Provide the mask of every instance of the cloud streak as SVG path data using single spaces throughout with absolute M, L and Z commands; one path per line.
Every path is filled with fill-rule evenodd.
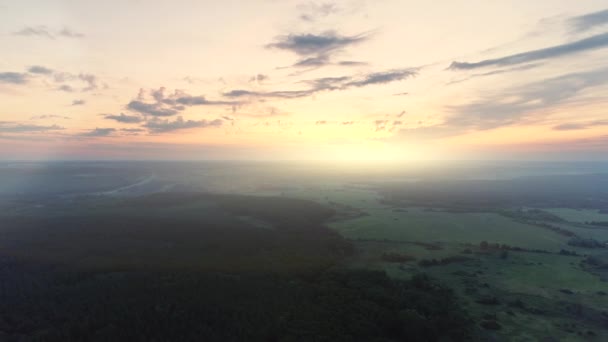
M 63 130 L 64 128 L 60 126 L 56 125 L 49 125 L 51 126 L 28 124 L 20 124 L 12 122 L 0 122 L 0 133 L 36 133 L 52 131 Z
M 374 85 L 380 85 L 404 80 L 416 76 L 418 73 L 417 69 L 410 68 L 408 69 L 398 69 L 361 75 L 356 77 L 351 76 L 333 77 L 327 77 L 304 81 L 300 82 L 309 84 L 309 88 L 300 90 L 285 90 L 262 92 L 264 91 L 253 91 L 241 89 L 233 90 L 223 93 L 223 96 L 231 98 L 250 97 L 277 98 L 291 99 L 304 97 L 313 95 L 319 92 L 326 91 L 343 90 Z
M 23 73 L 11 72 L 0 72 L 0 83 L 15 84 L 23 84 L 27 83 L 28 79 L 27 74 Z
M 51 29 L 43 25 L 37 26 L 27 26 L 18 31 L 17 31 L 12 34 L 19 36 L 32 37 L 38 37 L 50 39 L 56 39 L 56 37 L 71 38 L 83 38 L 84 34 L 81 33 L 67 27 L 60 30 Z
M 608 33 L 603 33 L 580 40 L 547 48 L 539 49 L 493 59 L 489 59 L 476 62 L 453 62 L 448 69 L 455 70 L 471 70 L 485 67 L 496 66 L 500 67 L 526 63 L 562 57 L 577 54 L 586 51 L 595 50 L 608 47 Z
M 573 28 L 577 32 L 583 32 L 591 29 L 596 27 L 608 24 L 608 9 L 603 10 L 571 18 L 569 22 Z
M 143 120 L 140 116 L 136 115 L 126 115 L 123 113 L 119 114 L 121 115 L 104 115 L 104 118 L 109 120 L 113 120 L 117 122 L 124 123 L 132 124 L 135 123 L 139 123 L 143 121 Z
M 215 127 L 219 127 L 223 125 L 223 120 L 219 119 L 211 120 L 185 120 L 180 116 L 173 121 L 157 119 L 150 120 L 143 126 L 153 133 L 164 133 L 179 130 L 190 129 L 194 128 Z

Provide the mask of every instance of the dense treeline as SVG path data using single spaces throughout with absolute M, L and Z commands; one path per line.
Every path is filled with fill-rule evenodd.
M 471 323 L 458 305 L 452 292 L 420 274 L 409 281 L 390 280 L 384 273 L 368 271 L 323 272 L 313 275 L 230 274 L 185 272 L 130 272 L 102 273 L 42 271 L 13 266 L 11 270 L 20 272 L 14 277 L 3 277 L 0 306 L 0 340 L 39 341 L 327 341 L 408 341 L 463 340 L 469 336 Z M 12 281 L 14 286 L 6 286 L 7 281 Z

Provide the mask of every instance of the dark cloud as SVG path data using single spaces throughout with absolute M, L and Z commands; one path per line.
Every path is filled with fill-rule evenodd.
M 406 79 L 412 77 L 416 76 L 418 72 L 413 69 L 405 69 L 401 70 L 394 70 L 383 72 L 374 73 L 364 76 L 362 79 L 353 81 L 345 84 L 345 87 L 361 87 L 369 85 L 378 84 L 383 84 Z
M 365 66 L 369 64 L 367 62 L 355 61 L 350 61 L 344 60 L 346 61 L 339 61 L 337 64 L 341 66 Z
M 323 18 L 335 13 L 339 12 L 339 8 L 333 3 L 328 2 L 322 3 L 318 3 L 310 1 L 305 3 L 300 4 L 296 7 L 301 11 L 299 18 L 304 21 L 311 22 L 317 21 L 318 19 Z
M 22 124 L 11 122 L 0 122 L 0 133 L 35 133 L 52 131 L 63 130 L 64 128 L 60 126 L 56 125 L 45 126 L 43 125 L 26 124 Z
M 140 90 L 138 97 L 127 104 L 127 109 L 142 114 L 160 117 L 173 116 L 191 106 L 212 105 L 236 105 L 240 102 L 226 101 L 214 101 L 208 100 L 203 96 L 193 96 L 179 90 L 170 95 L 165 94 L 166 88 L 162 88 L 150 90 L 149 95 L 153 101 L 151 102 L 146 102 L 146 91 Z
M 42 66 L 34 65 L 36 66 L 31 66 L 28 70 L 29 73 L 38 74 L 48 75 L 53 73 L 53 70 Z
M 162 133 L 179 130 L 195 128 L 212 127 L 217 127 L 221 126 L 224 122 L 220 119 L 210 120 L 201 120 L 197 121 L 193 120 L 184 120 L 180 115 L 177 119 L 173 121 L 156 119 L 148 121 L 144 126 L 152 133 Z
M 27 74 L 23 73 L 11 72 L 0 72 L 0 83 L 17 84 L 23 84 L 27 83 Z
M 314 93 L 309 90 L 280 91 L 263 92 L 251 91 L 238 89 L 223 93 L 223 96 L 232 98 L 243 97 L 255 97 L 278 98 L 298 98 L 308 96 Z
M 595 12 L 584 15 L 571 18 L 569 22 L 575 31 L 580 32 L 586 31 L 595 27 L 608 24 L 608 9 L 603 10 Z
M 85 100 L 77 99 L 78 100 L 73 100 L 72 102 L 72 106 L 78 106 L 86 104 L 86 101 Z
M 82 136 L 89 137 L 104 137 L 112 135 L 116 130 L 115 128 L 95 128 L 95 129 L 83 134 L 82 135 Z
M 157 116 L 171 116 L 175 115 L 180 112 L 176 109 L 168 108 L 163 108 L 162 104 L 156 103 L 147 103 L 137 100 L 133 100 L 127 104 L 127 109 L 136 112 L 146 115 Z
M 553 127 L 554 130 L 564 131 L 569 130 L 580 130 L 601 126 L 608 126 L 608 120 L 597 120 L 599 121 L 595 121 L 576 123 L 564 123 Z
M 118 115 L 104 115 L 104 118 L 109 120 L 113 120 L 122 123 L 139 123 L 143 121 L 143 120 L 140 116 L 136 115 L 126 115 L 122 113 Z
M 399 118 L 400 118 L 407 113 L 405 110 L 401 111 L 397 116 Z
M 378 84 L 384 84 L 403 80 L 417 75 L 416 69 L 402 69 L 400 70 L 393 70 L 368 74 L 356 77 L 349 76 L 335 77 L 327 77 L 299 82 L 309 84 L 309 88 L 301 90 L 295 90 L 273 91 L 267 92 L 238 89 L 223 93 L 223 96 L 232 98 L 245 97 L 285 98 L 288 99 L 306 97 L 322 91 L 344 90 L 355 87 L 361 87 Z
M 268 48 L 272 48 L 290 51 L 299 55 L 303 56 L 318 55 L 322 55 L 336 50 L 340 50 L 346 47 L 351 46 L 364 41 L 368 38 L 367 35 L 363 34 L 352 36 L 342 36 L 332 32 L 327 32 L 319 35 L 313 34 L 291 34 L 284 36 L 280 36 L 275 39 L 275 42 L 267 45 Z
M 449 68 L 453 70 L 471 70 L 484 67 L 493 66 L 506 66 L 526 63 L 560 57 L 576 54 L 584 51 L 588 51 L 608 47 L 608 33 L 603 33 L 580 40 L 564 44 L 542 49 L 529 51 L 513 55 L 480 61 L 471 63 L 467 62 L 452 62 Z
M 316 125 L 323 125 L 327 124 L 327 121 L 325 120 L 318 120 L 320 121 L 316 121 L 315 124 Z

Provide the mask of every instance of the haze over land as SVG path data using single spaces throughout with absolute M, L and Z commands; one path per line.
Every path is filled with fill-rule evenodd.
M 414 1 L 185 1 L 26 1 L 0 1 L 0 43 L 4 46 L 0 68 L 0 158 L 7 159 L 225 159 L 383 160 L 504 159 L 583 160 L 607 158 L 608 100 L 608 24 L 605 1 L 444 1 L 431 3 Z
M 391 341 L 608 341 L 608 5 L 605 0 L 420 1 L 406 0 L 204 0 L 146 1 L 0 0 L 0 341 L 88 341 Z

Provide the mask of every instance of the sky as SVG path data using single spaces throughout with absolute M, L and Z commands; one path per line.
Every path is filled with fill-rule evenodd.
M 207 1 L 71 0 L 0 0 L 0 159 L 25 160 L 85 159 L 170 160 L 341 160 L 367 161 L 466 160 L 608 160 L 608 3 L 604 0 L 512 0 L 506 1 L 458 0 L 419 1 L 397 0 L 292 1 L 288 0 Z

